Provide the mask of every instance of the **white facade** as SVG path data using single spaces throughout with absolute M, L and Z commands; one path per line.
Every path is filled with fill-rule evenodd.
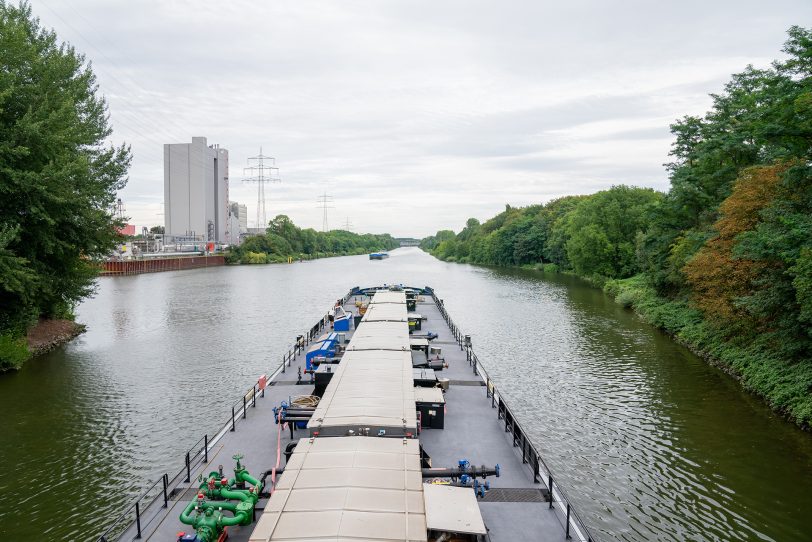
M 228 197 L 228 151 L 216 145 L 208 146 L 206 137 L 193 137 L 191 144 L 164 144 L 165 232 L 167 236 L 192 238 L 209 242 L 222 243 L 228 242 L 226 235 L 229 214 Z
M 240 232 L 243 233 L 247 232 L 248 226 L 247 205 L 243 204 L 238 204 L 239 210 L 239 220 Z
M 241 234 L 245 232 L 247 228 L 242 227 L 243 222 L 247 221 L 246 212 L 246 205 L 231 201 L 230 200 L 229 205 L 228 223 L 226 235 L 228 244 L 239 245 L 241 242 Z
M 237 218 L 238 222 L 239 233 L 245 233 L 248 227 L 247 224 L 247 206 L 244 204 L 232 201 L 229 202 L 229 207 L 231 215 Z

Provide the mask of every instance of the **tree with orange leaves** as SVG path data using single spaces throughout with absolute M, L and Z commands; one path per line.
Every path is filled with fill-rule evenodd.
M 747 312 L 737 305 L 737 300 L 751 294 L 755 287 L 753 282 L 761 273 L 768 262 L 740 257 L 734 254 L 737 238 L 742 234 L 755 229 L 760 219 L 760 211 L 769 205 L 775 196 L 782 174 L 786 169 L 785 165 L 751 167 L 742 171 L 735 182 L 732 193 L 720 206 L 721 217 L 713 226 L 718 235 L 710 239 L 683 268 L 683 272 L 692 289 L 692 302 L 710 318 L 721 318 L 728 322 L 750 318 Z

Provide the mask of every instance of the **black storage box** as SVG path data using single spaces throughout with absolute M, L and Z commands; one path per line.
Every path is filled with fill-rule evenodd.
M 416 409 L 420 417 L 421 427 L 425 428 L 444 429 L 445 401 L 442 390 L 435 387 L 415 387 Z

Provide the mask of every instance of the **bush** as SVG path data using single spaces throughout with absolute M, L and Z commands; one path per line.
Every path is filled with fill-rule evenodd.
M 26 341 L 24 337 L 14 337 L 8 334 L 0 334 L 0 371 L 5 371 L 11 369 L 17 369 L 30 357 L 30 353 L 27 347 Z
M 264 264 L 268 263 L 268 257 L 265 253 L 257 252 L 246 251 L 243 255 L 241 261 L 244 264 Z

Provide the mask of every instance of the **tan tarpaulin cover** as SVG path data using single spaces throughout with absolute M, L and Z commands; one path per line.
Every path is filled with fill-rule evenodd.
M 333 437 L 300 440 L 249 540 L 253 542 L 308 540 L 367 540 L 423 542 L 427 540 L 418 440 L 360 437 Z
M 385 303 L 404 304 L 406 303 L 406 296 L 405 292 L 387 291 L 377 291 L 374 295 L 371 301 L 371 304 L 381 304 Z
M 389 435 L 416 434 L 416 416 L 411 353 L 408 348 L 404 351 L 375 350 L 363 351 L 349 351 L 345 353 L 307 426 L 311 433 L 318 431 L 320 435 L 344 436 L 351 430 L 357 433 L 359 429 L 370 428 L 374 437 L 382 429 Z

